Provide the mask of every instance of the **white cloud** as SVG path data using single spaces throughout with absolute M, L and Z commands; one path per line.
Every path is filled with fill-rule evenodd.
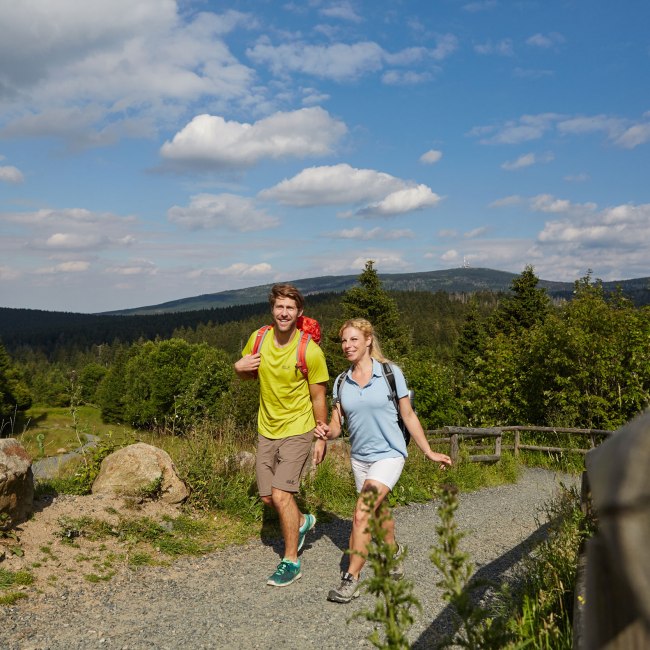
M 64 273 L 80 273 L 86 271 L 90 267 L 90 263 L 86 261 L 67 261 L 54 266 L 41 268 L 35 270 L 36 275 L 52 275 Z
M 412 230 L 408 229 L 401 229 L 385 230 L 379 227 L 374 228 L 367 230 L 360 227 L 349 229 L 344 229 L 327 234 L 334 239 L 367 241 L 370 240 L 394 240 L 406 238 L 413 238 L 414 234 Z
M 552 32 L 546 35 L 539 33 L 533 35 L 526 40 L 526 44 L 536 47 L 547 49 L 563 44 L 566 40 L 562 34 L 556 32 Z
M 28 135 L 36 131 L 66 138 L 73 132 L 77 137 L 76 146 L 104 144 L 124 135 L 151 136 L 153 125 L 164 123 L 170 115 L 179 114 L 180 105 L 214 97 L 223 104 L 240 103 L 245 105 L 256 99 L 257 90 L 253 89 L 254 72 L 231 55 L 223 40 L 224 35 L 239 27 L 247 28 L 255 22 L 251 16 L 233 11 L 222 13 L 198 12 L 188 19 L 178 14 L 178 2 L 170 0 L 94 0 L 85 4 L 72 0 L 59 0 L 55 3 L 32 0 L 22 0 L 16 3 L 3 3 L 0 9 L 3 37 L 0 41 L 0 74 L 4 88 L 0 105 L 10 118 L 5 125 L 5 133 Z M 83 134 L 74 121 L 56 120 L 59 111 L 77 112 L 95 133 Z
M 540 163 L 546 163 L 551 162 L 554 158 L 552 153 L 549 152 L 541 155 L 537 155 L 533 153 L 524 154 L 515 160 L 506 162 L 501 165 L 501 168 L 508 171 L 513 171 L 534 165 Z
M 445 262 L 454 262 L 459 259 L 459 253 L 455 249 L 451 249 L 440 255 L 440 259 Z
M 251 48 L 246 51 L 247 56 L 256 64 L 269 66 L 273 73 L 279 76 L 283 76 L 293 73 L 301 73 L 338 81 L 352 81 L 364 75 L 380 72 L 386 65 L 400 66 L 430 61 L 441 61 L 449 57 L 459 46 L 456 37 L 450 34 L 437 36 L 435 48 L 408 48 L 395 52 L 388 52 L 376 43 L 371 41 L 364 41 L 351 44 L 337 43 L 322 45 L 314 45 L 301 42 L 286 43 L 274 46 L 268 37 L 263 37 Z
M 0 265 L 0 281 L 5 282 L 10 282 L 16 280 L 21 277 L 21 272 L 8 266 Z
M 251 166 L 265 158 L 278 159 L 288 157 L 322 156 L 331 153 L 334 147 L 347 131 L 345 124 L 333 118 L 323 108 L 313 107 L 290 112 L 279 112 L 252 124 L 228 121 L 219 116 L 201 115 L 196 117 L 161 148 L 161 156 L 170 163 L 218 168 Z
M 564 180 L 568 182 L 574 182 L 579 183 L 588 181 L 590 178 L 589 174 L 583 172 L 576 174 L 564 176 Z
M 329 18 L 336 18 L 356 23 L 362 22 L 363 19 L 359 16 L 350 2 L 344 1 L 340 1 L 324 7 L 319 10 L 320 14 Z
M 497 0 L 479 0 L 474 2 L 470 2 L 466 4 L 462 7 L 464 11 L 471 13 L 476 13 L 484 11 L 488 11 L 496 8 L 499 4 Z
M 235 263 L 227 267 L 221 268 L 217 267 L 195 270 L 188 273 L 188 277 L 192 279 L 196 278 L 217 276 L 232 277 L 242 277 L 263 276 L 272 272 L 272 266 L 265 262 L 255 264 Z
M 513 44 L 511 39 L 503 39 L 496 42 L 488 41 L 474 46 L 474 50 L 479 54 L 484 55 L 490 55 L 494 54 L 502 56 L 512 56 L 514 53 Z
M 550 213 L 563 213 L 577 215 L 586 215 L 594 212 L 598 206 L 594 203 L 576 204 L 564 199 L 558 199 L 549 194 L 540 194 L 530 199 L 530 208 L 535 211 Z
M 432 77 L 431 73 L 427 72 L 404 71 L 394 70 L 390 70 L 383 74 L 381 79 L 383 83 L 387 85 L 402 86 L 422 84 L 431 81 Z
M 214 229 L 224 229 L 241 232 L 249 232 L 277 227 L 279 220 L 256 208 L 254 200 L 231 194 L 199 194 L 191 197 L 190 205 L 185 207 L 175 206 L 169 209 L 167 215 L 169 220 L 191 230 Z
M 420 210 L 437 205 L 441 199 L 438 195 L 433 192 L 425 185 L 421 184 L 416 186 L 398 190 L 390 194 L 381 201 L 371 204 L 357 211 L 357 215 L 365 217 L 384 217 L 397 215 Z
M 68 209 L 43 209 L 31 212 L 10 212 L 0 213 L 0 220 L 12 224 L 23 236 L 23 248 L 28 251 L 42 250 L 55 251 L 69 251 L 76 250 L 87 252 L 105 249 L 122 249 L 130 246 L 136 242 L 136 238 L 131 231 L 134 224 L 133 218 L 116 216 L 110 213 L 101 213 L 79 208 Z
M 521 196 L 515 195 L 511 195 L 494 201 L 490 203 L 488 207 L 493 208 L 505 207 L 522 204 L 523 200 Z
M 110 266 L 104 269 L 105 274 L 124 276 L 154 276 L 158 274 L 158 269 L 155 263 L 150 260 L 142 259 L 134 259 L 127 262 Z
M 420 156 L 419 161 L 425 164 L 434 164 L 438 162 L 442 157 L 442 152 L 437 150 L 432 149 L 426 152 Z
M 488 228 L 484 226 L 485 227 L 480 227 L 476 228 L 464 233 L 463 236 L 464 238 L 469 239 L 480 238 L 488 232 Z
M 13 184 L 19 184 L 24 182 L 24 177 L 21 171 L 17 168 L 13 166 L 0 166 L 0 182 L 5 182 Z
M 273 187 L 259 193 L 261 199 L 275 201 L 296 207 L 306 207 L 320 205 L 336 205 L 383 199 L 390 193 L 406 187 L 407 183 L 388 174 L 369 169 L 358 169 L 344 163 L 333 166 L 312 167 L 303 170 L 291 179 L 286 179 Z

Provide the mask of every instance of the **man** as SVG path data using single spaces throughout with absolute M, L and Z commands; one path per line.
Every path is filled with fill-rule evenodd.
M 272 287 L 269 297 L 271 308 L 273 327 L 264 338 L 258 353 L 252 354 L 257 333 L 253 332 L 242 353 L 242 357 L 234 365 L 235 371 L 241 379 L 252 379 L 258 376 L 260 383 L 260 402 L 258 414 L 258 441 L 256 470 L 259 493 L 263 503 L 277 510 L 284 542 L 284 557 L 267 582 L 269 586 L 286 587 L 302 576 L 298 553 L 302 548 L 307 532 L 313 528 L 316 522 L 314 515 L 301 513 L 295 500 L 314 436 L 313 432 L 317 420 L 327 421 L 326 385 L 329 377 L 323 351 L 311 340 L 306 348 L 307 380 L 296 366 L 297 348 L 300 336 L 296 322 L 303 312 L 304 298 L 296 287 L 288 284 L 277 284 Z M 318 465 L 326 454 L 326 441 L 320 440 L 314 445 L 313 462 Z

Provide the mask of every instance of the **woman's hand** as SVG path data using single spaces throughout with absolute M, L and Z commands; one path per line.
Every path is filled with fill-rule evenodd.
M 447 466 L 451 466 L 452 464 L 451 458 L 448 455 L 431 451 L 431 452 L 426 454 L 429 459 L 434 462 L 440 463 L 440 469 L 444 470 Z
M 321 440 L 328 440 L 330 433 L 330 428 L 328 424 L 317 419 L 317 425 L 314 430 L 314 436 Z

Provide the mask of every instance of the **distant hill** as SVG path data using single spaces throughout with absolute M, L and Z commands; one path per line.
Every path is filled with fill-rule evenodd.
M 81 350 L 105 342 L 119 341 L 129 343 L 140 339 L 147 340 L 157 337 L 169 337 L 178 328 L 196 328 L 199 323 L 221 324 L 240 321 L 268 314 L 267 297 L 271 284 L 192 297 L 156 305 L 98 314 L 86 314 L 0 307 L 0 340 L 9 352 L 23 346 L 50 352 L 61 346 L 75 346 Z M 397 274 L 379 274 L 384 286 L 388 291 L 403 292 L 444 292 L 454 295 L 466 295 L 478 292 L 507 292 L 517 274 L 488 269 L 472 268 L 460 268 L 450 270 Z M 317 304 L 325 304 L 357 283 L 358 275 L 326 276 L 292 281 L 310 298 L 310 308 L 314 309 Z M 606 290 L 614 291 L 619 285 L 625 295 L 639 305 L 650 305 L 650 277 L 604 283 Z M 574 283 L 539 280 L 553 299 L 570 299 L 573 293 Z
M 444 291 L 452 294 L 473 293 L 479 291 L 508 291 L 518 274 L 484 268 L 458 268 L 454 269 L 415 273 L 379 274 L 385 289 L 391 291 Z M 144 307 L 107 312 L 108 315 L 148 315 L 209 309 L 266 302 L 272 283 L 245 288 L 201 295 Z M 290 281 L 306 295 L 344 292 L 357 283 L 358 275 L 324 276 Z M 614 290 L 620 285 L 624 293 L 638 304 L 650 304 L 650 277 L 631 280 L 616 281 L 603 283 L 606 290 Z M 546 288 L 552 298 L 571 298 L 574 282 L 557 282 L 540 279 L 539 286 Z

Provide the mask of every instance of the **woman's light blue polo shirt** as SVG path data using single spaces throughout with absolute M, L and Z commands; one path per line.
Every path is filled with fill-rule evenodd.
M 351 457 L 361 461 L 372 462 L 391 457 L 408 456 L 404 437 L 398 425 L 397 412 L 390 395 L 390 387 L 383 375 L 381 364 L 374 358 L 371 378 L 366 386 L 360 386 L 351 377 L 351 367 L 345 374 L 345 378 L 341 386 L 341 405 L 350 435 Z M 408 390 L 404 376 L 400 368 L 391 364 L 395 377 L 398 399 L 408 395 Z M 338 381 L 335 381 L 333 395 L 335 401 L 338 397 L 337 392 Z

